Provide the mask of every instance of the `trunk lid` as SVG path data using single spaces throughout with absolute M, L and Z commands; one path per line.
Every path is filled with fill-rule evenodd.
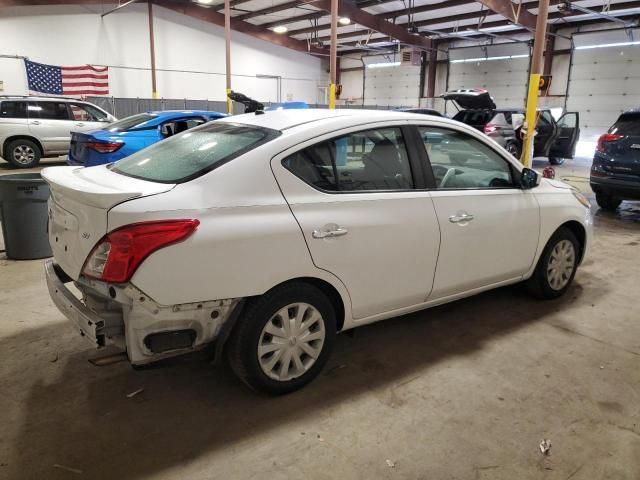
M 492 110 L 496 108 L 496 105 L 494 101 L 487 90 L 481 89 L 462 89 L 446 92 L 441 98 L 455 102 L 460 107 L 464 109 L 488 109 Z
M 49 239 L 55 259 L 66 273 L 73 279 L 78 279 L 85 261 L 94 246 L 108 231 L 108 211 L 116 205 L 128 200 L 161 193 L 171 190 L 176 185 L 150 182 L 125 176 L 112 172 L 105 166 L 87 168 L 79 167 L 51 167 L 43 169 L 42 176 L 50 186 L 51 194 L 48 204 L 49 225 L 48 230 Z

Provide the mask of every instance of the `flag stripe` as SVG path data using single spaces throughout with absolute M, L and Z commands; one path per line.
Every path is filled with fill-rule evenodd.
M 77 70 L 82 71 L 91 70 L 95 72 L 100 72 L 98 73 L 106 72 L 108 71 L 108 67 L 106 67 L 100 68 L 89 65 L 85 65 L 81 66 L 65 66 L 59 67 L 62 71 Z
M 108 79 L 108 74 L 69 74 L 63 73 L 62 78 L 64 79 L 62 80 L 69 79 L 85 78 L 100 79 Z
M 85 87 L 89 86 L 98 87 L 105 87 L 105 89 L 108 85 L 107 82 L 64 82 L 63 80 L 62 84 L 64 89 L 76 87 Z

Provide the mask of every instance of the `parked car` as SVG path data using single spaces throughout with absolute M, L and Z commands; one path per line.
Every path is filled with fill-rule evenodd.
M 159 141 L 209 121 L 225 117 L 223 113 L 207 111 L 151 111 L 128 117 L 111 124 L 104 128 L 87 132 L 73 132 L 67 161 L 68 165 L 93 166 L 114 162 Z
M 609 131 L 599 137 L 590 173 L 590 185 L 596 196 L 596 202 L 602 209 L 611 211 L 616 210 L 624 199 L 635 200 L 640 200 L 640 109 L 628 111 L 620 115 Z
M 36 166 L 42 157 L 65 154 L 69 149 L 72 131 L 85 131 L 100 128 L 117 119 L 94 104 L 69 98 L 49 97 L 3 96 L 0 99 L 0 142 L 3 158 L 16 168 L 30 168 Z
M 500 144 L 516 157 L 520 156 L 522 149 L 522 141 L 520 133 L 520 128 L 526 113 L 524 108 L 498 108 L 487 90 L 479 89 L 470 89 L 468 90 L 457 90 L 445 93 L 442 98 L 453 102 L 459 107 L 459 111 L 453 116 L 454 120 L 460 121 L 482 131 Z M 566 112 L 557 122 L 549 109 L 538 109 L 537 133 L 534 139 L 534 157 L 547 157 L 552 165 L 561 165 L 566 158 L 573 158 L 579 137 L 579 114 L 575 112 Z
M 255 389 L 279 395 L 300 388 L 316 377 L 329 357 L 337 332 L 437 305 L 500 286 L 524 281 L 539 298 L 557 298 L 566 292 L 591 242 L 592 223 L 588 202 L 579 192 L 562 182 L 541 178 L 475 129 L 447 119 L 384 111 L 307 109 L 274 111 L 220 119 L 150 147 L 113 164 L 91 168 L 49 167 L 41 173 L 51 187 L 49 237 L 55 259 L 45 262 L 47 283 L 54 303 L 96 345 L 114 343 L 125 349 L 131 363 L 141 365 L 215 344 L 217 356 L 224 348 L 232 368 L 241 379 Z M 84 298 L 79 301 L 64 284 L 74 282 Z
M 415 107 L 417 108 L 410 107 L 412 108 L 406 108 L 396 109 L 395 111 L 410 113 L 414 113 L 426 115 L 431 115 L 441 117 L 446 117 L 445 115 L 434 109 L 427 108 L 423 108 Z

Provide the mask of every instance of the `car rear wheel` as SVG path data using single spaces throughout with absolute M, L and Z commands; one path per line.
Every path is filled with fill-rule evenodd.
M 5 159 L 13 166 L 17 168 L 31 168 L 37 166 L 41 157 L 41 153 L 39 148 L 35 142 L 25 139 L 18 139 L 9 143 L 6 148 L 4 154 Z
M 553 235 L 548 242 L 539 260 L 535 270 L 531 278 L 524 283 L 531 294 L 538 298 L 545 299 L 553 299 L 562 296 L 569 287 L 576 273 L 579 256 L 579 243 L 572 231 L 565 227 L 560 227 Z
M 319 374 L 328 359 L 333 347 L 336 331 L 336 321 L 334 309 L 326 295 L 313 286 L 302 282 L 296 282 L 283 285 L 248 303 L 234 330 L 227 346 L 227 358 L 234 373 L 245 383 L 253 389 L 273 395 L 286 394 L 301 388 L 307 384 Z
M 600 208 L 607 211 L 615 211 L 621 204 L 622 200 L 615 197 L 609 194 L 603 193 L 596 193 L 596 201 Z
M 549 157 L 549 163 L 552 165 L 562 165 L 565 161 L 565 159 L 564 158 L 556 157 Z

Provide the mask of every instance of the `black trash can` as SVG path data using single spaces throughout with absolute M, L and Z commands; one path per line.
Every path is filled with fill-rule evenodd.
M 0 218 L 7 258 L 16 260 L 35 259 L 48 257 L 52 256 L 47 233 L 47 219 L 48 215 L 47 202 L 49 195 L 49 185 L 44 181 L 39 173 L 22 173 L 0 176 Z

